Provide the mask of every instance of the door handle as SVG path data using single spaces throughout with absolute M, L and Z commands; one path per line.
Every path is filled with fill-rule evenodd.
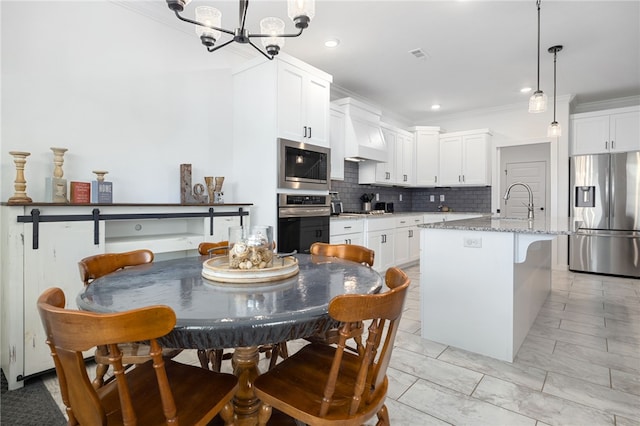
M 304 126 L 304 134 L 303 138 L 304 136 L 306 139 L 307 135 L 307 126 Z
M 312 129 L 313 128 L 309 127 L 309 136 L 307 137 L 311 138 L 312 136 Z
M 615 142 L 613 139 L 611 142 L 611 149 L 615 149 Z

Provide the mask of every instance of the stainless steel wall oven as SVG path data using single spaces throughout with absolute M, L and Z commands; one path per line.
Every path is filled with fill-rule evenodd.
M 309 253 L 310 246 L 315 242 L 322 242 L 329 243 L 330 231 L 330 199 L 329 195 L 278 194 L 278 224 L 277 251 L 282 253 L 296 250 L 300 253 Z
M 329 190 L 330 186 L 330 149 L 323 147 L 310 144 L 283 139 L 278 139 L 279 151 L 279 157 L 278 186 L 281 188 L 298 189 Z

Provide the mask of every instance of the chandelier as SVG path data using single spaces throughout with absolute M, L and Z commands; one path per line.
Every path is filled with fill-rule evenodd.
M 538 113 L 545 112 L 547 108 L 547 97 L 544 92 L 540 90 L 540 6 L 541 0 L 537 0 L 536 4 L 537 6 L 537 20 L 538 24 L 537 33 L 537 89 L 532 95 L 529 100 L 529 106 L 528 111 L 531 113 Z
M 192 0 L 166 0 L 168 6 L 176 15 L 178 19 L 196 25 L 195 31 L 200 37 L 202 43 L 209 52 L 213 52 L 234 42 L 249 44 L 270 60 L 276 56 L 284 44 L 284 37 L 298 37 L 309 24 L 315 13 L 315 5 L 314 0 L 288 0 L 288 15 L 299 31 L 296 33 L 284 34 L 285 22 L 277 17 L 267 17 L 260 21 L 261 34 L 252 34 L 245 28 L 245 24 L 249 0 L 239 0 L 239 26 L 234 30 L 225 29 L 221 27 L 222 14 L 217 8 L 206 6 L 199 6 L 195 8 L 195 20 L 184 17 L 180 14 Z M 223 33 L 231 35 L 232 38 L 216 46 L 216 42 L 220 39 Z M 265 52 L 250 39 L 260 37 Z

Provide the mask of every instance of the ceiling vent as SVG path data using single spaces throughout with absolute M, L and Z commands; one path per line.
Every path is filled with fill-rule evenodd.
M 425 60 L 429 57 L 428 56 L 421 48 L 417 48 L 409 51 L 409 54 L 413 55 L 416 59 L 420 59 Z

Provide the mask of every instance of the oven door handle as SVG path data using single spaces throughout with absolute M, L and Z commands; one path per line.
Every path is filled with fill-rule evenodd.
M 330 216 L 330 207 L 280 207 L 279 210 L 279 218 L 302 217 L 311 217 L 326 216 Z

